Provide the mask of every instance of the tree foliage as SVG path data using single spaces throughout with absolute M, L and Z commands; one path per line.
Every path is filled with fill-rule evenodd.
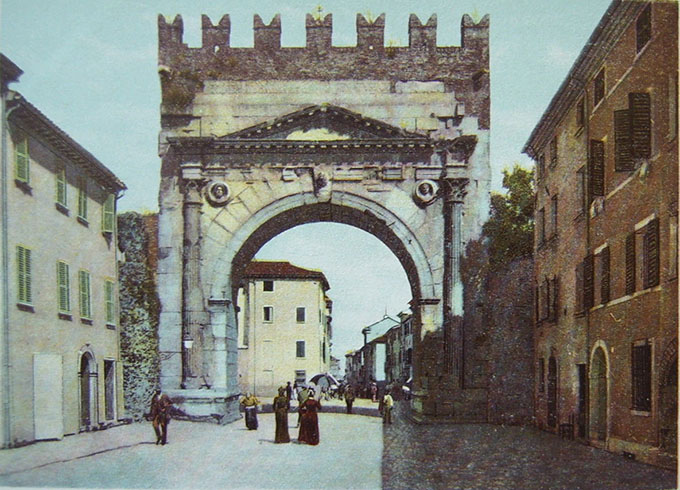
M 492 267 L 502 266 L 519 257 L 533 254 L 534 204 L 533 170 L 525 169 L 516 163 L 511 170 L 507 169 L 503 170 L 503 187 L 508 190 L 505 194 L 492 193 L 491 200 L 490 219 L 484 224 L 483 233 L 488 240 L 489 254 L 489 261 Z
M 126 412 L 135 420 L 139 420 L 148 409 L 148 402 L 158 385 L 159 375 L 158 342 L 158 326 L 160 305 L 156 292 L 154 273 L 149 262 L 149 242 L 144 217 L 138 213 L 128 212 L 118 216 L 118 235 L 119 247 L 123 251 L 125 259 L 119 268 L 121 318 L 121 356 L 123 364 L 123 380 Z

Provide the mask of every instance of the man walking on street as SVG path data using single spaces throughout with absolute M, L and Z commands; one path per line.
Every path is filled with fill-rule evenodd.
M 150 415 L 156 436 L 156 445 L 160 444 L 164 446 L 167 442 L 167 426 L 170 420 L 169 410 L 173 403 L 166 393 L 161 393 L 161 390 L 156 390 L 151 400 Z
M 345 391 L 344 395 L 346 406 L 346 413 L 348 414 L 352 414 L 352 406 L 355 399 L 354 391 L 352 387 L 348 386 Z
M 388 390 L 384 396 L 382 400 L 383 424 L 392 424 L 392 420 L 391 413 L 393 408 L 394 402 L 389 390 Z

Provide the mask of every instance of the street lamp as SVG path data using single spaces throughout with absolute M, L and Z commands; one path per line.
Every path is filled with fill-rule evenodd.
M 182 343 L 182 377 L 181 388 L 186 389 L 187 385 L 187 381 L 192 375 L 190 365 L 190 355 L 191 349 L 193 345 L 194 340 L 188 332 L 185 332 L 183 336 Z

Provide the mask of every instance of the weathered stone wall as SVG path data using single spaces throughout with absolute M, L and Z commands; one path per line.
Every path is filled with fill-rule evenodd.
M 487 388 L 487 414 L 489 422 L 501 424 L 532 424 L 533 400 L 533 304 L 532 279 L 533 269 L 531 256 L 519 258 L 499 269 L 492 269 L 488 264 L 488 253 L 484 244 L 477 241 L 468 246 L 467 257 L 463 262 L 462 273 L 465 290 L 464 298 L 466 313 L 464 324 L 464 340 L 465 363 L 464 370 L 465 388 Z
M 127 414 L 138 421 L 149 408 L 148 404 L 154 389 L 159 386 L 158 332 L 159 312 L 159 301 L 156 293 L 154 244 L 157 231 L 155 216 L 141 215 L 133 211 L 118 216 L 118 232 L 119 246 L 124 255 L 119 268 L 120 291 L 121 353 L 123 365 L 123 381 Z

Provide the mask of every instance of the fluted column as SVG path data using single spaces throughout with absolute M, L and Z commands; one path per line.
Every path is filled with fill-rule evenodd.
M 184 179 L 184 199 L 183 208 L 184 228 L 182 289 L 183 293 L 182 344 L 182 388 L 198 388 L 203 380 L 199 378 L 202 374 L 202 321 L 205 314 L 200 278 L 201 233 L 200 226 L 201 209 L 203 202 L 201 194 L 202 180 L 198 178 Z
M 444 343 L 446 364 L 450 373 L 462 383 L 464 347 L 462 327 L 463 303 L 463 289 L 460 267 L 463 252 L 462 237 L 462 213 L 468 179 L 464 178 L 457 179 L 446 179 L 445 184 L 445 208 L 444 212 L 445 224 L 445 282 L 444 286 L 445 312 L 445 339 Z

